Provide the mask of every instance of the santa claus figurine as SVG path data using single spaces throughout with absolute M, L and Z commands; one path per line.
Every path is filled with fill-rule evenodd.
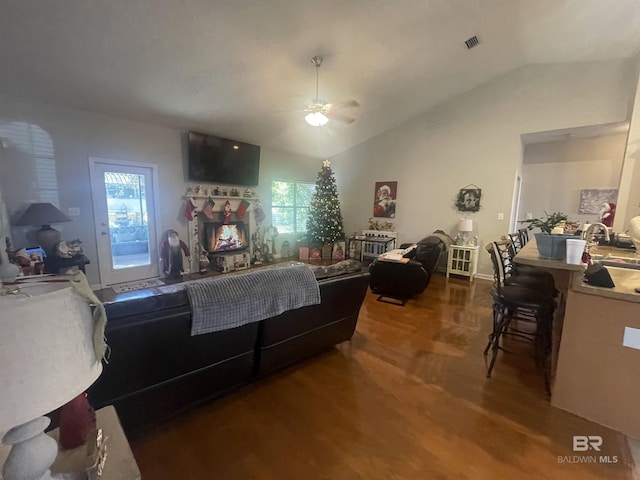
M 166 231 L 164 239 L 160 244 L 160 257 L 164 274 L 169 278 L 181 279 L 184 271 L 183 266 L 183 252 L 189 261 L 190 251 L 188 247 L 179 237 L 178 233 L 174 230 L 171 229 Z
M 612 227 L 615 215 L 616 207 L 616 203 L 605 203 L 601 206 L 600 213 L 601 221 L 604 225 L 608 227 Z

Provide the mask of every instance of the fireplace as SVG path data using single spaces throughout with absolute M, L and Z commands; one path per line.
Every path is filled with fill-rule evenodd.
M 249 241 L 248 226 L 243 222 L 239 221 L 226 224 L 218 222 L 208 222 L 204 224 L 205 240 L 205 248 L 210 253 L 221 253 L 245 250 L 249 247 Z

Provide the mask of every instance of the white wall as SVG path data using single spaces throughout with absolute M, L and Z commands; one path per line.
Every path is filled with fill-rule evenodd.
M 96 157 L 159 164 L 159 199 L 157 224 L 159 234 L 170 228 L 176 229 L 184 239 L 187 235 L 187 223 L 183 216 L 184 204 L 183 196 L 188 186 L 195 184 L 186 180 L 186 168 L 182 155 L 181 131 L 175 129 L 15 98 L 0 96 L 0 126 L 7 126 L 14 122 L 23 122 L 37 126 L 47 133 L 52 142 L 54 159 L 51 177 L 58 187 L 60 209 L 66 213 L 68 207 L 80 207 L 80 216 L 60 226 L 63 239 L 81 238 L 84 250 L 92 263 L 86 267 L 90 284 L 98 284 L 98 262 L 89 176 L 88 157 Z M 7 209 L 13 220 L 30 202 L 39 201 L 38 177 L 42 170 L 35 167 L 36 160 L 34 155 L 14 146 L 10 139 L 5 139 L 6 148 L 0 147 L 0 183 Z M 272 179 L 290 177 L 313 181 L 321 163 L 316 160 L 262 148 L 260 172 L 260 190 L 267 193 Z M 34 229 L 29 227 L 13 227 L 14 246 L 31 246 L 25 235 Z M 266 197 L 262 204 L 266 207 L 270 206 L 270 198 Z
M 536 65 L 522 67 L 432 109 L 420 116 L 334 157 L 333 164 L 339 188 L 343 196 L 343 213 L 347 232 L 364 228 L 371 214 L 374 183 L 381 180 L 398 180 L 398 193 L 395 223 L 401 242 L 416 241 L 436 229 L 443 229 L 454 234 L 456 224 L 461 215 L 454 207 L 454 200 L 459 189 L 473 183 L 482 189 L 481 210 L 471 215 L 482 245 L 508 232 L 516 173 L 521 169 L 522 153 L 520 134 L 580 126 L 619 122 L 628 118 L 628 105 L 636 84 L 633 62 L 610 61 L 595 63 Z M 481 253 L 479 271 L 488 276 L 491 272 L 489 256 Z M 498 213 L 504 213 L 504 221 L 497 220 Z
M 568 215 L 570 220 L 582 223 L 587 222 L 592 223 L 601 221 L 598 214 L 578 214 L 581 189 L 618 189 L 627 138 L 626 133 L 602 137 L 584 138 L 546 142 L 525 146 L 522 170 L 522 190 L 519 219 L 526 219 L 526 213 L 531 213 L 534 218 L 545 216 L 544 212 L 560 211 Z
M 520 170 L 522 158 L 521 134 L 580 126 L 626 121 L 637 82 L 634 63 L 628 60 L 568 65 L 530 65 L 509 73 L 432 109 L 420 116 L 334 157 L 332 163 L 336 176 L 347 233 L 364 228 L 372 213 L 374 182 L 382 180 L 398 180 L 396 226 L 401 242 L 417 240 L 438 228 L 454 233 L 460 214 L 453 206 L 457 191 L 471 182 L 482 188 L 481 211 L 470 215 L 483 243 L 507 232 L 516 173 Z M 160 199 L 158 222 L 159 233 L 171 227 L 186 236 L 182 197 L 187 185 L 179 130 L 18 99 L 0 96 L 0 123 L 25 122 L 37 125 L 51 136 L 55 153 L 55 178 L 59 184 L 61 208 L 80 207 L 81 215 L 72 222 L 63 224 L 63 238 L 80 238 L 93 264 L 87 267 L 90 283 L 98 283 L 97 257 L 88 171 L 88 156 L 158 163 Z M 33 160 L 8 147 L 0 150 L 0 179 L 9 214 L 14 215 L 35 198 Z M 322 164 L 318 160 L 263 149 L 260 178 L 264 209 L 269 212 L 268 188 L 272 179 L 314 180 Z M 490 274 L 488 256 L 481 255 L 480 272 Z M 504 212 L 504 221 L 496 220 L 498 212 Z M 21 237 L 14 227 L 14 236 Z

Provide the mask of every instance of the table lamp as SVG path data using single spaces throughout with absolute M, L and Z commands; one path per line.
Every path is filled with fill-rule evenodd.
M 464 219 L 464 218 L 459 220 L 458 225 L 458 230 L 460 234 L 462 241 L 462 245 L 467 245 L 467 237 L 468 233 L 473 231 L 473 221 L 470 219 Z
M 40 230 L 36 231 L 36 238 L 48 256 L 54 255 L 57 246 L 61 239 L 59 231 L 50 226 L 54 224 L 71 221 L 71 219 L 50 203 L 33 203 L 26 209 L 17 221 L 16 225 L 21 226 L 28 225 L 41 226 Z
M 56 458 L 58 450 L 56 440 L 43 433 L 51 420 L 41 415 L 51 412 L 85 391 L 98 377 L 102 371 L 101 352 L 96 352 L 94 334 L 102 335 L 102 329 L 95 326 L 93 314 L 87 300 L 68 282 L 35 285 L 21 284 L 20 293 L 0 295 L 0 426 L 0 432 L 7 432 L 1 441 L 12 446 L 3 468 L 4 480 L 59 478 L 50 474 L 49 468 Z

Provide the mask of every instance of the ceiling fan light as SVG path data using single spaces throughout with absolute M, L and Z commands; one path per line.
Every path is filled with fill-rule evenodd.
M 327 116 L 320 112 L 311 112 L 305 116 L 305 120 L 309 125 L 314 126 L 322 126 L 326 124 L 329 120 Z

